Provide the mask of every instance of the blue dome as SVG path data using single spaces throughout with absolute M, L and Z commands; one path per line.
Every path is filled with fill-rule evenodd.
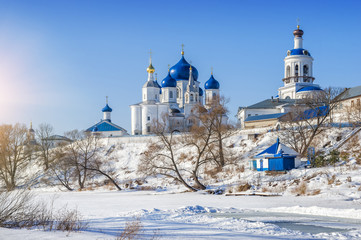
M 312 91 L 322 91 L 322 89 L 318 87 L 312 86 L 308 86 L 304 87 L 300 88 L 302 89 L 297 90 L 297 92 Z
M 172 78 L 178 81 L 179 80 L 188 80 L 189 78 L 190 65 L 185 59 L 183 55 L 181 59 L 176 65 L 170 68 L 170 74 Z M 198 73 L 197 69 L 193 66 L 192 67 L 192 73 L 194 80 L 197 80 L 198 78 Z
M 102 110 L 102 112 L 112 112 L 112 110 L 107 103 L 106 105 Z
M 199 96 L 203 96 L 204 92 L 201 87 L 200 89 L 199 87 Z
M 218 81 L 214 79 L 213 74 L 212 74 L 210 78 L 205 84 L 205 89 L 219 89 L 220 85 Z
M 171 77 L 170 72 L 168 72 L 168 75 L 162 80 L 161 85 L 163 87 L 176 87 L 177 85 L 177 83 L 175 79 Z
M 298 49 L 293 49 L 288 51 L 287 55 L 289 56 L 290 55 L 302 55 L 311 56 L 311 54 L 306 50 L 302 48 L 296 48 Z

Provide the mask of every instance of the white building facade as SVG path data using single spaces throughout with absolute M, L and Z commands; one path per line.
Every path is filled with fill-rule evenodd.
M 304 32 L 297 25 L 297 29 L 293 31 L 294 39 L 294 48 L 287 51 L 287 55 L 284 60 L 284 71 L 283 86 L 278 89 L 278 95 L 269 99 L 264 100 L 255 104 L 245 107 L 240 107 L 238 110 L 237 117 L 240 123 L 241 128 L 245 128 L 248 117 L 251 117 L 252 121 L 261 121 L 275 117 L 275 114 L 288 113 L 297 103 L 297 99 L 301 99 L 323 91 L 317 84 L 314 84 L 313 67 L 313 59 L 309 51 L 303 48 L 303 39 L 302 37 Z
M 203 91 L 198 80 L 198 72 L 196 68 L 188 63 L 184 57 L 184 51 L 182 50 L 182 56 L 179 62 L 168 70 L 167 76 L 162 80 L 160 86 L 154 76 L 155 71 L 150 58 L 150 63 L 147 69 L 148 74 L 148 78 L 142 89 L 142 102 L 136 104 L 130 105 L 131 111 L 131 135 L 145 135 L 152 134 L 152 127 L 158 122 L 164 124 L 169 131 L 178 131 L 180 132 L 189 131 L 190 127 L 195 123 L 192 119 L 192 111 L 197 104 L 203 104 Z M 219 96 L 219 82 L 215 80 L 212 73 L 210 79 L 205 83 L 206 95 L 209 99 L 216 99 L 215 96 Z M 208 96 L 210 94 L 213 96 Z

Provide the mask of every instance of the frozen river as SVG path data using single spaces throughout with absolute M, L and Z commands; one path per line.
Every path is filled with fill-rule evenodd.
M 270 212 L 251 210 L 232 210 L 227 212 L 207 213 L 208 216 L 216 217 L 240 219 L 252 222 L 260 222 L 273 224 L 279 226 L 279 227 L 301 232 L 306 233 L 316 234 L 321 233 L 344 232 L 359 229 L 361 225 L 361 220 L 357 219 L 353 219 L 345 218 L 322 216 L 302 214 L 288 213 L 280 213 Z

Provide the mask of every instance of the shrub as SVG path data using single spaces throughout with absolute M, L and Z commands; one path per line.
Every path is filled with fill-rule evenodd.
M 240 185 L 236 187 L 236 192 L 241 192 L 246 191 L 250 189 L 251 189 L 252 186 L 248 183 L 242 185 Z
M 332 175 L 332 177 L 327 179 L 328 183 L 328 185 L 332 185 L 335 181 L 336 179 L 336 175 Z
M 33 199 L 33 195 L 30 191 L 20 190 L 22 191 L 4 192 L 0 193 L 0 227 L 15 228 L 31 228 L 35 227 L 39 229 L 43 229 L 45 231 L 59 230 L 66 231 L 77 231 L 86 230 L 88 223 L 81 220 L 81 216 L 77 210 L 70 210 L 65 207 L 54 214 L 53 205 L 53 200 L 49 206 L 44 203 L 34 203 Z
M 298 196 L 302 195 L 306 195 L 307 191 L 307 183 L 304 181 L 303 181 L 293 190 L 293 194 L 294 193 Z

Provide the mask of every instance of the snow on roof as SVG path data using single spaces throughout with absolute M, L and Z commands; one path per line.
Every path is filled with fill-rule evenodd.
M 260 153 L 255 156 L 254 158 L 276 157 L 289 156 L 293 156 L 295 157 L 299 155 L 299 153 L 298 153 L 292 149 L 281 143 L 280 142 L 278 137 L 276 143 L 272 145 Z

